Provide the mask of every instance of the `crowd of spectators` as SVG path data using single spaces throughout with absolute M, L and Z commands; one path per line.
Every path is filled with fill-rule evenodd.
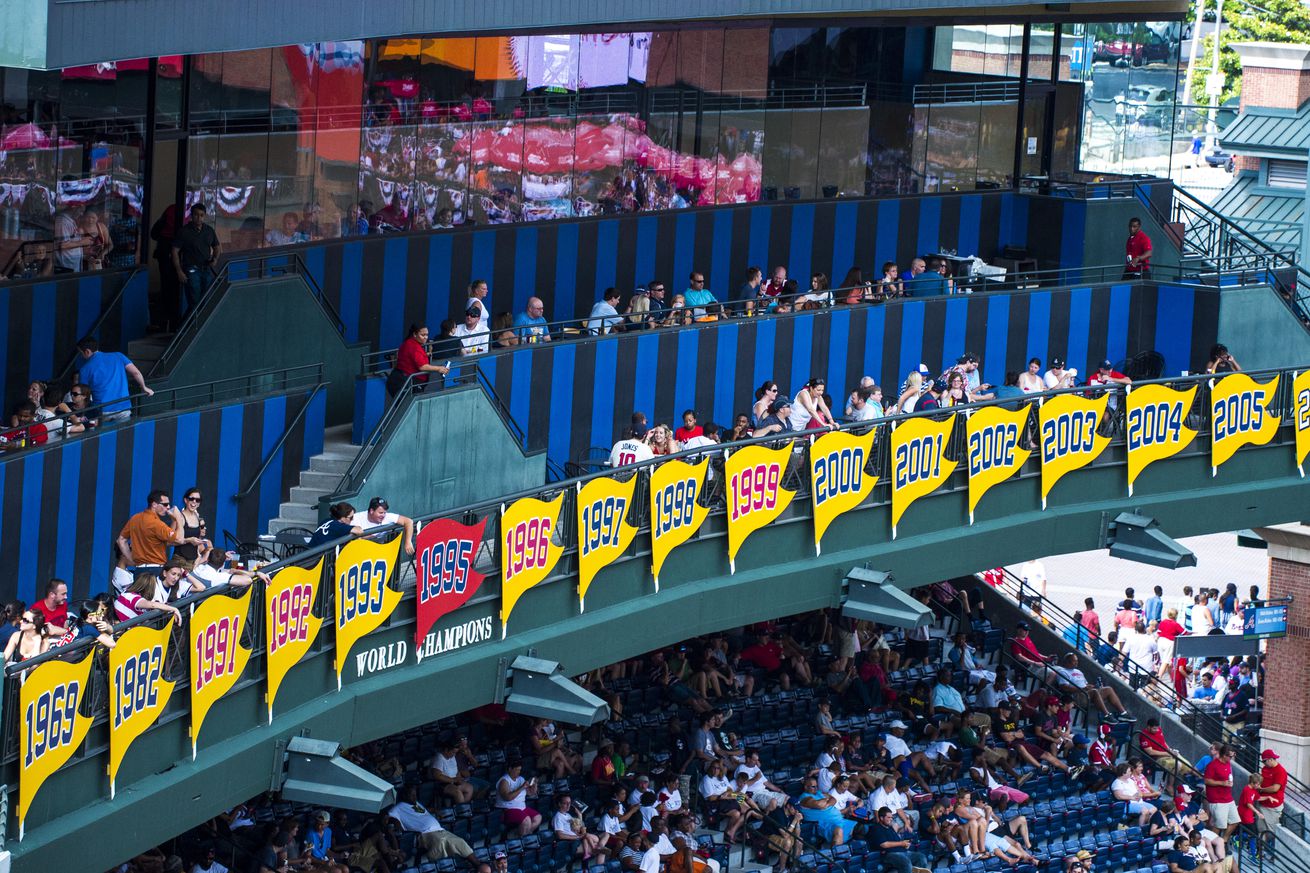
M 1245 789 L 1234 786 L 1230 748 L 1219 746 L 1197 768 L 1162 765 L 1155 752 L 1170 747 L 1156 718 L 1138 730 L 1116 701 L 1110 714 L 1052 683 L 1043 667 L 1054 659 L 1038 650 L 1021 621 L 1010 636 L 989 622 L 978 595 L 944 582 L 911 592 L 935 617 L 930 627 L 902 632 L 823 611 L 700 637 L 575 679 L 610 705 L 610 720 L 582 729 L 510 715 L 496 704 L 351 751 L 350 758 L 394 783 L 398 801 L 377 816 L 299 806 L 268 796 L 244 803 L 123 869 L 145 871 L 158 864 L 212 873 L 216 855 L 254 873 L 308 870 L 402 871 L 431 861 L 438 871 L 541 873 L 574 865 L 595 873 L 716 873 L 736 847 L 775 870 L 829 868 L 915 873 L 981 862 L 986 869 L 1074 873 L 1120 868 L 1136 859 L 1169 871 L 1233 871 L 1233 835 L 1276 833 L 1287 775 L 1271 750 Z
M 94 429 L 100 426 L 128 421 L 132 415 L 130 383 L 135 384 L 142 395 L 149 397 L 154 394 L 141 371 L 126 356 L 118 352 L 100 350 L 98 341 L 92 337 L 86 337 L 78 342 L 78 355 L 75 368 L 65 386 L 41 380 L 30 381 L 25 397 L 14 405 L 6 427 L 0 430 L 0 454 L 47 445 Z

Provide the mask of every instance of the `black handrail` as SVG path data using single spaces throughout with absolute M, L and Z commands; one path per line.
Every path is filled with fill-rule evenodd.
M 1254 748 L 1239 734 L 1229 731 L 1221 719 L 1201 709 L 1189 699 L 1178 697 L 1173 686 L 1160 679 L 1153 670 L 1132 660 L 1126 652 L 1119 651 L 1114 660 L 1124 665 L 1123 673 L 1127 675 L 1130 684 L 1136 691 L 1142 685 L 1149 685 L 1162 700 L 1171 702 L 1174 711 L 1185 724 L 1188 720 L 1194 725 L 1204 725 L 1207 733 L 1237 750 L 1241 758 L 1241 763 L 1249 769 L 1259 766 L 1259 748 Z M 1010 584 L 997 589 L 1009 594 L 1020 608 L 1036 612 L 1029 604 L 1035 600 L 1041 605 L 1040 615 L 1062 631 L 1077 624 L 1069 613 L 1039 592 L 1028 588 L 1025 582 L 1007 568 L 1001 568 L 1004 580 Z M 1310 787 L 1289 773 L 1287 797 L 1295 797 L 1300 805 L 1310 810 Z M 1084 632 L 1090 643 L 1096 646 L 1107 644 L 1102 637 L 1092 638 Z M 1087 656 L 1095 659 L 1095 650 Z
M 1153 267 L 1151 279 L 1123 280 L 1123 263 L 1084 267 L 1073 267 L 1023 271 L 1013 279 L 985 279 L 976 276 L 952 277 L 958 288 L 967 280 L 974 280 L 967 291 L 953 294 L 918 297 L 899 295 L 851 304 L 835 302 L 811 309 L 782 312 L 756 310 L 749 316 L 741 314 L 743 302 L 733 300 L 719 301 L 706 307 L 720 311 L 718 317 L 706 320 L 687 319 L 684 324 L 667 323 L 671 310 L 666 308 L 658 313 L 666 322 L 654 330 L 709 329 L 722 321 L 737 322 L 745 318 L 793 318 L 821 311 L 839 310 L 867 305 L 902 305 L 908 302 L 990 294 L 1018 294 L 1053 291 L 1106 282 L 1141 281 L 1166 281 L 1187 284 L 1210 291 L 1223 288 L 1270 284 L 1274 281 L 1271 268 L 1261 256 L 1232 256 L 1213 270 L 1202 271 L 1176 266 Z M 605 335 L 593 334 L 585 328 L 590 315 L 546 322 L 552 344 L 593 341 L 617 333 L 640 333 L 649 329 L 630 322 L 646 313 L 620 314 L 618 328 Z M 393 367 L 398 348 L 392 348 L 361 355 L 361 376 L 383 376 Z M 501 347 L 495 346 L 495 333 L 489 329 L 485 336 L 488 351 L 457 358 L 471 360 L 519 351 L 533 343 Z M 780 301 L 794 305 L 811 293 L 802 288 L 797 294 L 754 301 L 765 305 Z M 843 301 L 849 292 L 866 290 L 862 286 L 831 288 L 826 291 L 834 301 Z M 429 339 L 427 346 L 430 353 L 438 342 L 450 341 L 452 337 Z M 1224 277 L 1236 278 L 1237 285 L 1225 285 L 1217 280 Z M 879 285 L 875 282 L 867 286 L 871 293 L 878 291 Z M 1207 276 L 1216 276 L 1216 282 L 1200 281 Z M 504 328 L 517 334 L 521 327 Z M 666 301 L 673 295 L 666 291 Z M 617 316 L 603 316 L 611 320 Z
M 275 444 L 267 454 L 263 462 L 251 479 L 246 487 L 233 496 L 234 501 L 239 502 L 253 492 L 275 457 L 280 453 L 288 438 L 298 424 L 303 418 L 317 395 L 326 387 L 327 383 L 319 382 L 313 389 L 293 418 L 282 430 L 281 434 Z

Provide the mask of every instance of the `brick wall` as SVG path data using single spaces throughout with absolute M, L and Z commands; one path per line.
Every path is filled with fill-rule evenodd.
M 1310 682 L 1305 681 L 1310 672 L 1310 565 L 1277 558 L 1269 558 L 1269 595 L 1270 599 L 1291 596 L 1288 637 L 1269 641 L 1267 645 L 1265 688 L 1276 689 L 1276 694 L 1265 695 L 1263 727 L 1298 736 L 1310 736 Z
M 1263 68 L 1258 66 L 1244 66 L 1242 72 L 1242 86 L 1240 104 L 1242 109 L 1252 106 L 1285 109 L 1298 109 L 1310 96 L 1310 70 L 1288 70 Z

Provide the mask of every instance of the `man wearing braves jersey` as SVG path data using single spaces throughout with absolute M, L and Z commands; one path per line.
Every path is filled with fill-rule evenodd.
M 1111 361 L 1107 359 L 1101 361 L 1098 367 L 1088 378 L 1088 385 L 1102 385 L 1109 384 L 1130 385 L 1132 380 L 1124 374 L 1114 369 Z
M 609 467 L 620 467 L 652 459 L 653 453 L 645 441 L 637 438 L 630 428 L 625 434 L 623 438 L 616 442 L 612 448 L 608 462 Z

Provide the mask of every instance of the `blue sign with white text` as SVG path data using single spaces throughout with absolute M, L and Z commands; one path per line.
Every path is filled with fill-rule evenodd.
M 1260 607 L 1249 607 L 1244 610 L 1244 622 L 1243 635 L 1247 638 L 1262 638 L 1281 637 L 1286 635 L 1287 629 L 1288 607 L 1283 605 Z

